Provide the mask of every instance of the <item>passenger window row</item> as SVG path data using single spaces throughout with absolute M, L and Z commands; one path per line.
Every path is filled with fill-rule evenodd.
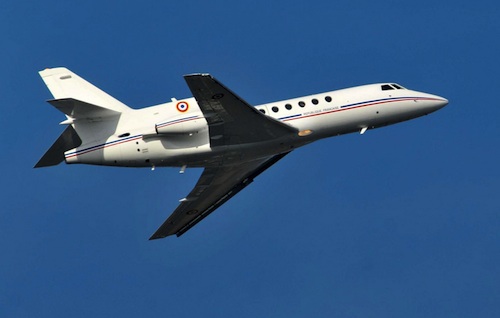
M 277 106 L 273 106 L 272 105 L 271 110 L 275 113 L 279 112 L 279 107 Z M 314 97 L 311 101 L 311 102 L 313 105 L 317 105 L 319 104 L 319 100 L 315 98 Z M 293 108 L 292 104 L 288 103 L 283 106 L 288 110 L 290 110 Z M 302 108 L 306 106 L 306 103 L 303 101 L 299 101 L 298 104 L 298 106 Z M 330 96 L 325 96 L 325 101 L 329 103 L 333 100 L 332 99 Z M 258 110 L 264 114 L 266 113 L 264 109 L 260 109 Z

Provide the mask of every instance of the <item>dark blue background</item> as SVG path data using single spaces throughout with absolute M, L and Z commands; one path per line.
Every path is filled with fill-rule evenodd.
M 179 5 L 156 1 L 140 1 L 136 5 L 119 1 L 7 1 L 0 4 L 1 60 L 1 166 L 0 253 L 0 317 L 194 317 L 500 317 L 500 190 L 498 121 L 499 45 L 498 3 L 494 1 L 311 1 L 186 1 Z M 180 176 L 177 169 L 131 169 L 64 165 L 43 169 L 31 169 L 61 132 L 62 115 L 44 101 L 52 98 L 36 71 L 64 65 L 133 108 L 140 108 L 191 95 L 181 75 L 196 72 L 209 72 L 253 105 L 373 82 L 397 82 L 409 88 L 441 95 L 451 100 L 449 106 L 429 116 L 382 129 L 325 140 L 296 151 L 262 175 L 254 183 L 181 238 L 172 237 L 152 242 L 147 240 L 195 184 L 201 170 L 189 170 Z

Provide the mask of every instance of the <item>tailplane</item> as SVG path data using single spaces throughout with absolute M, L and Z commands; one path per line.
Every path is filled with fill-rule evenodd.
M 47 151 L 34 167 L 37 168 L 50 166 L 57 165 L 62 162 L 65 158 L 64 153 L 69 150 L 77 147 L 81 145 L 82 141 L 76 132 L 71 125 L 69 125 L 51 147 Z

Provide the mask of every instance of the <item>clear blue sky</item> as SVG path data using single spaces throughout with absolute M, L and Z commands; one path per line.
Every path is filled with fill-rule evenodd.
M 0 235 L 0 317 L 12 317 L 488 317 L 500 317 L 500 208 L 499 131 L 500 107 L 496 93 L 500 86 L 498 1 L 191 1 L 171 4 L 167 1 L 106 1 L 5 1 L 0 4 L 2 133 Z M 172 237 L 151 242 L 147 240 L 196 182 L 201 170 L 189 170 L 182 176 L 174 168 L 151 170 L 62 165 L 44 169 L 31 168 L 64 129 L 57 124 L 65 118 L 44 101 L 52 97 L 36 72 L 54 66 L 66 66 L 135 109 L 191 95 L 181 75 L 196 72 L 209 72 L 252 104 L 262 103 L 373 82 L 394 81 L 410 88 L 440 95 L 451 100 L 448 107 L 426 117 L 373 131 L 324 140 L 294 152 L 260 177 L 254 183 L 181 238 Z

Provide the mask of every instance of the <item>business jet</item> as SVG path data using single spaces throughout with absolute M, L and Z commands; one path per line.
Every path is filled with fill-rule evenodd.
M 209 74 L 195 74 L 183 76 L 194 97 L 181 99 L 172 98 L 170 102 L 140 109 L 132 109 L 67 69 L 60 67 L 39 71 L 40 75 L 54 98 L 47 102 L 66 115 L 66 119 L 59 124 L 68 126 L 34 167 L 43 167 L 56 165 L 64 161 L 68 164 L 84 164 L 129 167 L 179 167 L 182 174 L 187 167 L 204 167 L 203 172 L 193 189 L 151 237 L 157 239 L 172 235 L 180 236 L 190 229 L 251 183 L 256 177 L 295 149 L 323 138 L 358 132 L 362 135 L 368 130 L 401 122 L 429 114 L 447 105 L 448 100 L 442 97 L 408 89 L 396 83 L 383 83 L 366 85 L 253 106 L 234 93 Z

